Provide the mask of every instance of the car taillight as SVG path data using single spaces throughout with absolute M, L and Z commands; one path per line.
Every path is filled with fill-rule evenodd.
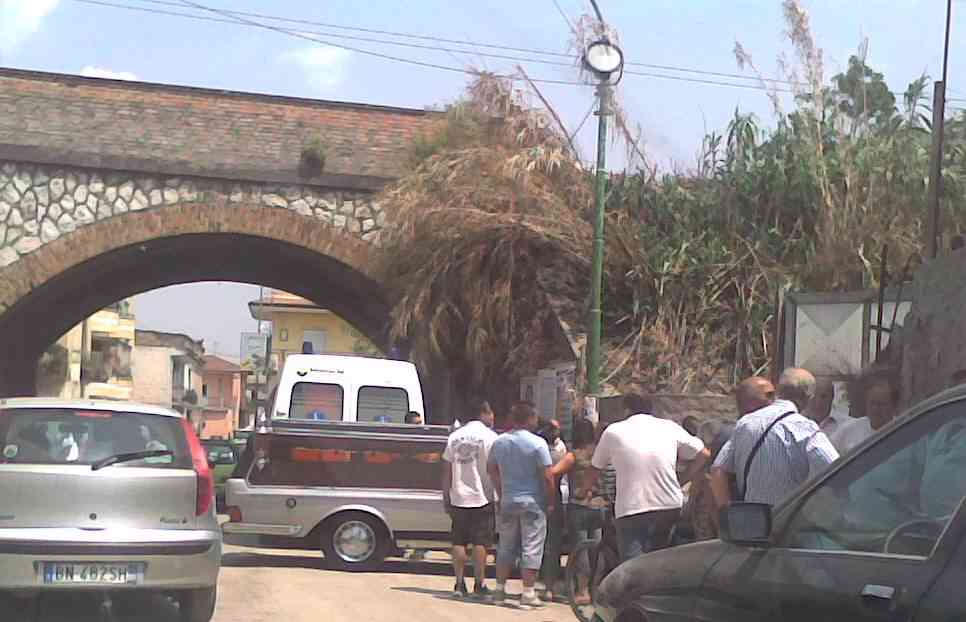
M 209 466 L 206 454 L 198 438 L 190 421 L 184 417 L 182 424 L 191 454 L 193 467 L 197 477 L 196 516 L 202 516 L 210 510 L 214 497 L 214 484 L 213 475 Z
M 262 427 L 254 433 L 253 449 L 254 465 L 260 472 L 268 463 L 270 454 L 272 437 L 271 428 L 266 427 Z
M 226 508 L 226 510 L 229 518 L 229 522 L 236 523 L 242 523 L 243 519 L 241 511 L 239 507 L 235 506 L 230 506 Z

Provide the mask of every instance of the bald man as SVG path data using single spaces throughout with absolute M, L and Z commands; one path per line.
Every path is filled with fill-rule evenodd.
M 712 487 L 716 503 L 721 508 L 731 501 L 729 478 L 734 477 L 737 482 L 737 492 L 739 500 L 777 505 L 811 476 L 823 470 L 838 457 L 838 453 L 816 423 L 802 414 L 815 394 L 816 380 L 809 371 L 798 368 L 789 368 L 782 373 L 777 390 L 778 398 L 773 403 L 743 416 L 737 423 L 731 441 L 724 446 L 715 461 L 712 470 Z M 752 451 L 760 439 L 764 439 L 753 457 Z M 749 463 L 747 480 L 744 474 Z
M 753 376 L 744 380 L 736 386 L 734 390 L 737 410 L 739 418 L 772 404 L 775 397 L 775 388 L 771 381 L 761 376 Z M 720 497 L 723 503 L 733 497 L 736 489 L 736 478 L 732 475 L 727 475 L 727 486 L 721 482 L 712 482 L 712 493 L 716 501 Z M 725 438 L 719 445 L 719 451 L 729 444 L 733 431 L 733 425 Z
M 850 420 L 850 416 L 845 413 L 838 414 L 831 412 L 835 396 L 835 388 L 832 382 L 826 379 L 817 379 L 815 395 L 805 410 L 803 414 L 817 423 L 824 434 L 831 439 L 839 427 Z
M 770 405 L 774 401 L 775 389 L 772 383 L 768 379 L 758 376 L 753 376 L 743 381 L 736 387 L 735 392 L 736 403 L 738 411 L 740 417 Z

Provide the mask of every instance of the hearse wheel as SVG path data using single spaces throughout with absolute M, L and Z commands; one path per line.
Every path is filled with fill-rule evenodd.
M 321 547 L 328 564 L 334 568 L 352 571 L 367 571 L 378 569 L 388 555 L 391 547 L 389 535 L 383 523 L 372 515 L 362 512 L 343 512 L 328 519 L 322 531 Z

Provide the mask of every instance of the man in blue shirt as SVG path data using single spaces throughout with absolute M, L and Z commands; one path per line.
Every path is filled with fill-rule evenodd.
M 524 587 L 520 602 L 523 607 L 535 607 L 543 604 L 535 593 L 535 583 L 542 562 L 547 523 L 547 511 L 552 510 L 555 498 L 551 459 L 547 443 L 529 430 L 535 429 L 537 417 L 532 404 L 520 402 L 513 405 L 510 414 L 511 429 L 497 438 L 492 445 L 488 460 L 488 470 L 494 489 L 498 494 L 497 530 L 499 534 L 499 544 L 497 554 L 497 588 L 493 599 L 506 600 L 505 584 L 517 559 L 520 559 L 521 576 Z

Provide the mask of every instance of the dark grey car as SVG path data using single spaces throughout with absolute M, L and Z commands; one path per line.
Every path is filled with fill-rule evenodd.
M 768 505 L 735 504 L 722 514 L 722 539 L 677 547 L 645 555 L 621 565 L 604 580 L 598 593 L 597 617 L 605 622 L 648 622 L 693 620 L 726 622 L 859 620 L 928 622 L 966 619 L 966 599 L 960 591 L 966 580 L 966 516 L 962 508 L 966 487 L 966 389 L 960 386 L 924 402 L 837 461 L 827 472 L 805 485 L 773 513 Z

